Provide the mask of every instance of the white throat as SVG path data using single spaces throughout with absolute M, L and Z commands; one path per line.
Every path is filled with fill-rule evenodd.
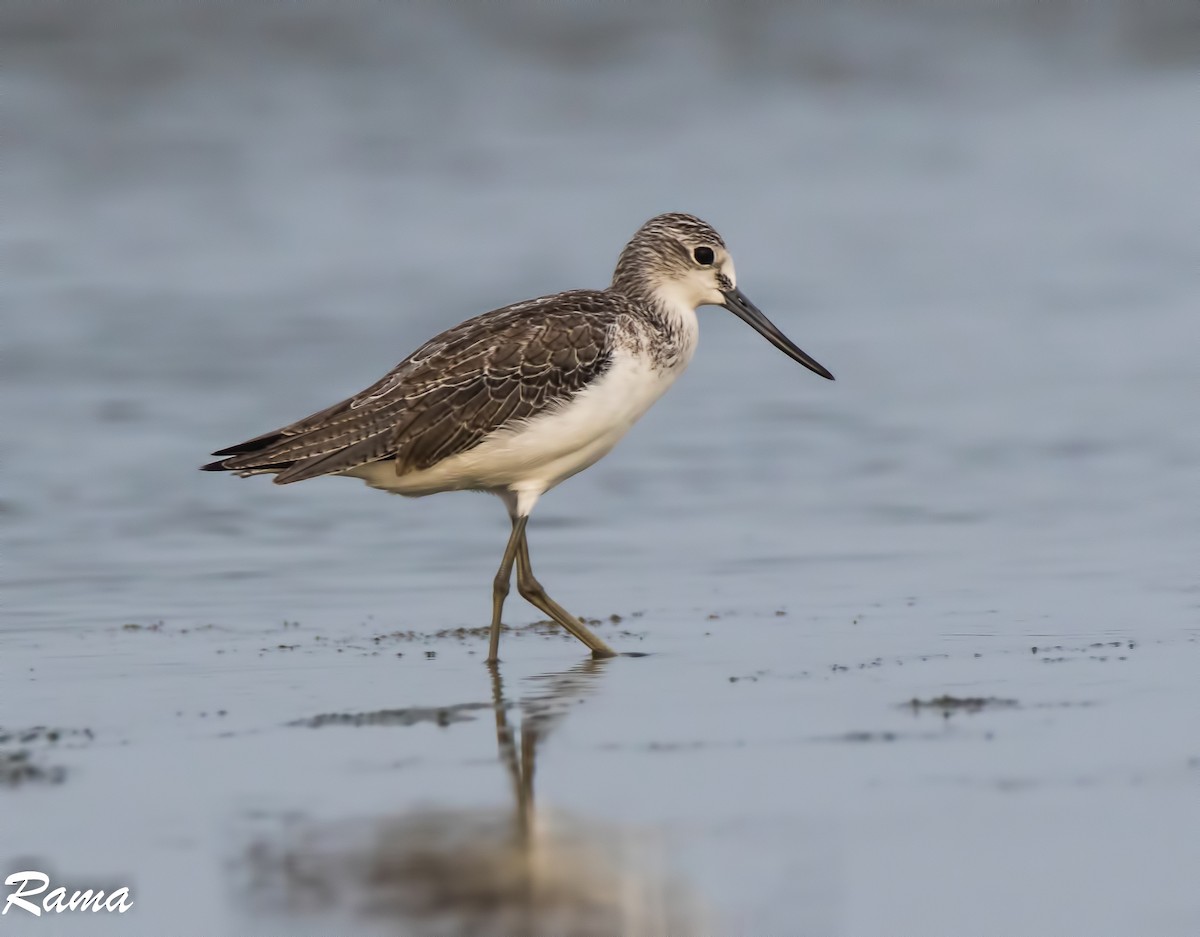
M 670 281 L 657 286 L 652 292 L 656 307 L 678 321 L 696 322 L 696 309 L 701 305 L 705 305 L 704 301 L 698 301 L 693 291 L 686 282 Z

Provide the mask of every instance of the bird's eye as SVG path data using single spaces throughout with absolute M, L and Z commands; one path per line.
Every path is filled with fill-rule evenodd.
M 704 265 L 711 265 L 714 260 L 714 253 L 712 249 L 708 247 L 701 246 L 694 249 L 693 255 L 697 263 Z

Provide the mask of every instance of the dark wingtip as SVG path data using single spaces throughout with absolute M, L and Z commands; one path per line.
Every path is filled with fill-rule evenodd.
M 214 451 L 211 455 L 227 457 L 261 451 L 283 438 L 283 433 L 271 433 L 222 449 Z
M 225 464 L 224 459 L 220 461 L 216 461 L 200 466 L 199 470 L 213 472 L 230 470 Z

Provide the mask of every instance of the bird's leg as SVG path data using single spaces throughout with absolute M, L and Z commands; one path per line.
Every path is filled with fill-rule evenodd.
M 500 635 L 502 609 L 510 588 L 510 583 L 513 564 L 524 536 L 524 532 L 528 517 L 524 516 L 520 517 L 512 516 L 512 531 L 493 584 L 493 613 L 490 631 L 488 663 L 495 663 L 498 659 L 498 650 Z
M 527 600 L 591 649 L 593 658 L 604 658 L 613 657 L 617 654 L 602 640 L 594 634 L 578 619 L 549 597 L 544 588 L 534 576 L 531 564 L 524 524 L 522 524 L 516 559 L 518 592 Z

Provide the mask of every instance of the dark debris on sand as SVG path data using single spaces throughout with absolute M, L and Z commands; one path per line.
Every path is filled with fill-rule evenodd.
M 441 707 L 416 707 L 383 710 L 361 713 L 328 713 L 289 722 L 289 726 L 316 728 L 335 726 L 361 727 L 368 726 L 409 726 L 425 723 L 445 726 L 458 722 L 469 721 L 474 718 L 470 712 L 482 709 L 492 709 L 491 703 L 464 703 Z
M 378 634 L 370 639 L 377 645 L 387 642 L 403 642 L 420 643 L 447 640 L 456 640 L 462 642 L 471 642 L 489 638 L 491 625 L 448 627 L 435 631 L 399 630 Z M 501 635 L 535 635 L 572 638 L 563 628 L 553 621 L 544 619 L 517 626 L 501 624 Z M 580 622 L 590 627 L 597 627 L 606 624 L 616 625 L 625 620 L 619 615 L 613 613 L 607 620 L 580 618 Z M 623 630 L 616 633 L 623 637 L 638 637 L 634 632 Z
M 959 697 L 948 695 L 923 700 L 914 697 L 905 705 L 912 709 L 914 713 L 926 710 L 933 710 L 948 715 L 955 712 L 975 713 L 988 709 L 1014 708 L 1019 705 L 1016 700 L 993 697 Z
M 27 784 L 60 784 L 66 779 L 67 770 L 63 766 L 46 764 L 42 756 L 47 750 L 60 746 L 73 747 L 90 742 L 94 738 L 91 729 L 68 729 L 36 726 L 19 730 L 0 727 L 0 786 L 13 788 Z

